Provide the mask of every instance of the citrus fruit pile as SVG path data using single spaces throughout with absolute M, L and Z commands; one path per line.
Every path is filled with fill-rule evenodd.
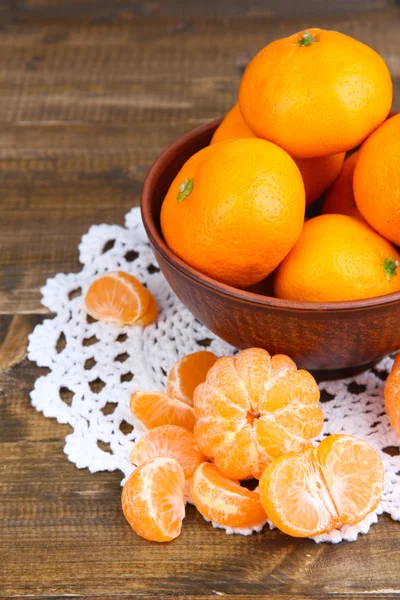
M 126 519 L 137 534 L 148 540 L 160 542 L 170 541 L 180 535 L 186 502 L 192 503 L 206 520 L 229 531 L 244 533 L 261 530 L 267 520 L 287 534 L 299 537 L 314 536 L 348 524 L 358 523 L 377 507 L 383 492 L 383 465 L 377 453 L 365 442 L 347 435 L 330 435 L 316 447 L 312 440 L 322 432 L 323 413 L 319 405 L 319 389 L 314 379 L 307 371 L 299 370 L 289 357 L 281 355 L 270 356 L 267 351 L 257 348 L 243 350 L 237 357 L 228 356 L 217 359 L 214 354 L 204 351 L 193 353 L 179 360 L 168 375 L 167 392 L 136 391 L 131 397 L 130 408 L 134 417 L 140 424 L 144 433 L 132 450 L 130 459 L 135 469 L 125 484 L 122 493 L 122 507 Z M 250 489 L 240 482 L 251 479 L 259 480 Z
M 344 34 L 314 28 L 270 43 L 249 62 L 241 82 L 237 102 L 216 130 L 210 144 L 189 158 L 172 182 L 162 205 L 161 226 L 166 243 L 178 257 L 207 276 L 226 284 L 245 289 L 271 277 L 275 297 L 298 301 L 322 302 L 355 300 L 389 294 L 400 290 L 400 115 L 388 117 L 392 102 L 392 82 L 386 63 L 372 48 Z M 314 203 L 311 219 L 305 219 L 306 207 Z

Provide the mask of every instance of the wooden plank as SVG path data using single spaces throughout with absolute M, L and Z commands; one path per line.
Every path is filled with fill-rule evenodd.
M 170 545 L 152 544 L 139 539 L 124 521 L 120 507 L 120 472 L 89 475 L 87 471 L 76 469 L 62 453 L 64 438 L 70 428 L 40 416 L 29 404 L 28 394 L 39 371 L 26 360 L 7 373 L 0 374 L 0 453 L 1 457 L 0 502 L 0 597 L 60 597 L 71 595 L 111 598 L 124 595 L 157 597 L 169 595 L 175 597 L 228 595 L 233 596 L 253 596 L 315 598 L 356 598 L 365 590 L 372 597 L 381 598 L 384 590 L 393 595 L 400 594 L 400 588 L 395 565 L 399 563 L 398 525 L 384 516 L 367 536 L 361 536 L 356 544 L 318 545 L 310 540 L 291 539 L 275 530 L 248 537 L 228 536 L 222 531 L 212 529 L 192 507 L 188 508 L 182 535 Z
M 61 43 L 44 43 L 43 39 L 60 31 L 60 26 L 52 25 L 10 27 L 0 31 L 0 121 L 20 123 L 89 122 L 133 122 L 156 119 L 171 122 L 189 120 L 194 124 L 208 120 L 230 108 L 235 98 L 242 70 L 252 56 L 267 42 L 307 26 L 307 20 L 293 19 L 275 22 L 271 17 L 253 17 L 246 19 L 197 20 L 194 28 L 176 30 L 173 20 L 138 18 L 130 25 L 95 25 L 61 29 L 66 36 Z M 400 14 L 399 7 L 390 6 L 375 14 L 336 16 L 321 24 L 338 29 L 372 45 L 387 61 L 394 78 L 400 77 L 400 59 L 397 41 L 397 21 Z
M 130 21 L 143 14 L 153 18 L 172 16 L 191 18 L 206 16 L 211 17 L 246 16 L 250 15 L 269 16 L 286 16 L 296 14 L 309 17 L 326 17 L 330 15 L 339 13 L 372 11 L 382 9 L 388 2 L 384 0 L 337 0 L 331 3 L 320 2 L 319 0 L 309 0 L 300 4 L 289 0 L 282 0 L 278 3 L 274 0 L 217 0 L 204 0 L 201 4 L 194 2 L 183 2 L 179 0 L 167 0 L 152 2 L 148 2 L 141 0 L 114 0 L 110 2 L 106 0 L 19 0 L 19 3 L 7 2 L 0 9 L 1 22 L 46 22 L 54 20 L 61 20 L 73 23 L 77 21 Z
M 122 600 L 154 600 L 185 600 L 214 600 L 220 597 L 225 598 L 229 597 L 221 592 L 216 594 L 216 590 L 208 594 L 186 594 L 182 595 L 160 594 L 153 595 L 129 593 L 117 596 L 113 594 L 109 595 L 83 596 L 79 595 L 79 598 L 90 598 L 90 600 Z M 259 594 L 235 594 L 228 596 L 236 600 L 269 600 L 271 597 L 274 600 L 319 600 L 323 597 L 323 600 L 359 600 L 365 595 L 356 593 L 336 594 L 324 593 L 323 596 L 310 592 L 305 595 L 301 594 L 281 594 L 267 595 L 263 593 Z M 398 600 L 398 595 L 394 593 L 385 593 L 368 594 L 368 600 Z M 71 600 L 71 595 L 45 595 L 38 596 L 29 596 L 29 600 Z M 13 595 L 9 598 L 22 598 L 26 596 Z
M 5 336 L 0 335 L 0 373 L 7 371 L 12 367 L 16 365 L 25 358 L 28 339 L 29 334 L 32 332 L 33 328 L 37 322 L 36 318 L 32 316 L 19 315 L 15 315 L 10 322 Z

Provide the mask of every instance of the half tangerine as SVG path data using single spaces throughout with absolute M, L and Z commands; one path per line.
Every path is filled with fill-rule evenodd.
M 282 531 L 294 537 L 309 537 L 327 532 L 346 524 L 357 524 L 376 508 L 383 494 L 384 474 L 382 462 L 376 451 L 365 442 L 352 436 L 336 434 L 326 437 L 317 448 L 307 449 L 299 453 L 292 453 L 281 456 L 271 463 L 261 477 L 259 487 L 261 502 L 272 523 Z

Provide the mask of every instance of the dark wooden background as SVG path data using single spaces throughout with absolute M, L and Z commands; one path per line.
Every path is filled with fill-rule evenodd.
M 392 73 L 395 90 L 395 108 L 400 109 L 400 4 L 383 0 L 291 0 L 147 0 L 1 0 L 0 5 L 0 523 L 0 598 L 17 598 L 168 598 L 205 600 L 215 596 L 236 598 L 344 598 L 352 600 L 367 592 L 367 598 L 397 598 L 400 594 L 400 525 L 385 518 L 355 544 L 317 545 L 309 540 L 293 540 L 276 531 L 245 538 L 214 530 L 190 507 L 181 538 L 168 545 L 149 544 L 134 536 L 120 512 L 120 473 L 91 474 L 76 469 L 63 454 L 64 439 L 70 429 L 38 414 L 30 405 L 29 392 L 41 371 L 25 359 L 28 332 L 47 315 L 40 303 L 40 287 L 50 275 L 79 269 L 77 244 L 91 223 L 121 223 L 130 206 L 138 203 L 142 180 L 156 156 L 181 134 L 227 111 L 235 101 L 240 76 L 250 57 L 267 42 L 310 25 L 338 29 L 370 44 L 383 55 Z

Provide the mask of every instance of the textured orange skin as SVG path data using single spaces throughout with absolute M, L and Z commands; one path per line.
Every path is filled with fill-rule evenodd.
M 304 220 L 305 202 L 304 187 L 300 172 L 292 159 L 284 150 L 264 140 L 250 138 L 224 142 L 206 147 L 191 157 L 184 165 L 171 185 L 163 203 L 161 213 L 161 228 L 168 247 L 183 260 L 203 273 L 219 281 L 238 287 L 246 287 L 259 282 L 269 275 L 289 252 L 300 234 Z M 190 179 L 194 181 L 192 192 L 181 202 L 177 202 L 180 184 Z
M 211 145 L 222 141 L 227 141 L 236 139 L 258 137 L 248 126 L 242 117 L 238 103 L 237 102 L 226 115 L 216 130 L 210 142 Z
M 355 152 L 345 160 L 343 167 L 338 177 L 332 186 L 327 192 L 322 205 L 322 214 L 342 214 L 363 220 L 363 218 L 358 209 L 354 198 L 353 187 L 353 178 L 355 166 L 358 156 L 358 152 Z
M 389 294 L 400 290 L 400 270 L 388 281 L 383 266 L 384 257 L 400 261 L 400 255 L 396 248 L 372 229 L 366 223 L 345 215 L 326 214 L 316 217 L 306 222 L 300 237 L 293 249 L 277 269 L 274 281 L 274 292 L 277 297 L 291 300 L 321 302 L 355 300 Z
M 354 194 L 358 209 L 369 224 L 382 235 L 397 245 L 400 245 L 400 113 L 389 119 L 370 136 L 361 147 L 354 174 Z
M 390 110 L 392 102 L 392 84 L 389 71 L 382 58 L 368 46 L 346 35 L 333 31 L 312 28 L 307 30 L 317 41 L 309 46 L 298 45 L 305 30 L 288 37 L 272 42 L 261 50 L 248 65 L 243 76 L 239 92 L 239 103 L 241 112 L 247 124 L 258 136 L 275 142 L 293 156 L 304 158 L 329 155 L 349 150 L 357 146 L 377 127 L 384 121 Z
M 392 370 L 385 383 L 384 394 L 385 407 L 391 426 L 400 437 L 400 354 L 398 354 L 393 365 Z
M 306 204 L 309 205 L 315 202 L 323 193 L 327 189 L 331 186 L 338 176 L 341 170 L 345 156 L 344 152 L 337 154 L 314 158 L 300 159 L 293 158 L 299 169 L 302 176 L 306 195 Z M 239 106 L 237 103 L 227 114 L 215 132 L 210 144 L 225 141 L 243 138 L 257 137 L 255 133 L 247 126 L 240 112 Z
M 384 485 L 384 471 L 382 462 L 376 451 L 365 442 L 352 436 L 337 434 L 328 436 L 315 448 L 281 456 L 271 463 L 264 472 L 260 480 L 259 489 L 261 502 L 270 519 L 274 525 L 286 533 L 295 537 L 306 537 L 318 535 L 332 530 L 345 524 L 357 524 L 376 508 L 382 496 Z
M 306 191 L 306 204 L 311 205 L 334 183 L 340 173 L 345 157 L 345 153 L 334 154 L 316 158 L 294 159 L 301 173 Z

